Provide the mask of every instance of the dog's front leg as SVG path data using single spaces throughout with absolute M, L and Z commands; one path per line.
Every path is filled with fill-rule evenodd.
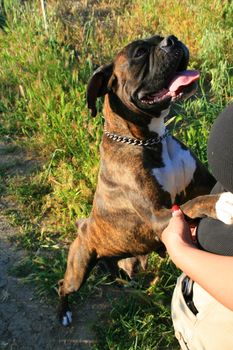
M 215 194 L 211 195 L 205 195 L 194 198 L 190 200 L 182 205 L 181 204 L 181 208 L 183 212 L 187 218 L 187 220 L 192 219 L 207 217 L 210 217 L 216 219 L 218 218 L 216 207 L 216 203 L 217 203 L 220 197 L 220 194 Z
M 68 295 L 74 291 L 78 291 L 87 278 L 90 272 L 95 265 L 97 261 L 95 250 L 91 250 L 86 242 L 85 237 L 82 236 L 82 234 L 79 234 L 70 247 L 68 255 L 67 266 L 66 272 L 63 280 L 59 280 L 59 294 L 61 301 L 59 313 L 59 317 L 60 321 L 64 326 L 68 326 L 72 321 L 72 314 L 69 306 L 68 299 Z
M 200 196 L 192 199 L 180 206 L 188 222 L 197 219 L 205 217 L 209 217 L 220 220 L 226 224 L 233 224 L 233 195 L 229 192 L 225 192 L 220 194 L 213 194 Z M 171 209 L 163 209 L 154 216 L 153 224 L 156 232 L 160 239 L 162 232 L 168 224 L 171 217 Z
M 191 218 L 207 216 L 212 218 L 217 219 L 228 225 L 233 224 L 233 194 L 230 192 L 224 192 L 219 194 L 214 194 L 197 197 L 190 201 L 185 203 L 182 207 L 185 214 Z

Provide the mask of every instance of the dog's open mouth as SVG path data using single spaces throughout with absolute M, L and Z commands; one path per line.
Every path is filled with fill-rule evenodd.
M 176 100 L 180 98 L 188 91 L 188 92 L 192 91 L 195 87 L 195 82 L 199 79 L 200 75 L 199 71 L 193 70 L 184 70 L 186 71 L 179 72 L 172 80 L 167 88 L 164 88 L 158 92 L 150 94 L 145 95 L 139 99 L 142 104 L 149 105 L 153 105 L 153 104 L 161 102 L 169 98 L 170 98 L 175 101 Z

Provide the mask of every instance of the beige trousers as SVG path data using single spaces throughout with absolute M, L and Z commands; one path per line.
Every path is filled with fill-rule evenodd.
M 172 302 L 172 317 L 175 333 L 175 335 L 179 342 L 182 350 L 233 350 L 233 312 L 225 307 L 217 301 L 198 285 L 199 284 L 194 283 L 193 292 L 193 301 L 198 310 L 197 315 L 194 315 L 192 311 L 187 306 L 182 293 L 182 282 L 185 276 L 183 273 L 178 279 L 173 295 Z

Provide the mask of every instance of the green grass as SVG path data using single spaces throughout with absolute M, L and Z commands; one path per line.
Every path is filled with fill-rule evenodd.
M 106 317 L 102 323 L 98 326 L 96 330 L 99 337 L 99 344 L 94 348 L 97 350 L 104 349 L 102 350 L 115 349 L 144 350 L 155 349 L 159 350 L 168 349 L 178 349 L 177 343 L 174 337 L 170 315 L 170 303 L 176 279 L 179 273 L 172 263 L 170 263 L 169 259 L 165 259 L 161 262 L 158 257 L 153 256 L 148 273 L 154 271 L 154 267 L 157 266 L 157 282 L 146 288 L 146 284 L 142 283 L 138 289 L 131 290 L 131 292 L 126 294 L 125 298 L 113 303 L 111 312 Z M 103 325 L 107 322 L 107 327 Z
M 225 105 L 232 101 L 233 81 L 232 30 L 233 3 L 228 1 L 181 1 L 165 2 L 161 0 L 132 1 L 120 0 L 114 2 L 103 0 L 90 2 L 52 1 L 47 5 L 48 35 L 45 31 L 39 3 L 35 1 L 22 3 L 16 0 L 5 0 L 7 23 L 4 31 L 0 30 L 0 138 L 13 141 L 39 157 L 41 166 L 28 176 L 7 177 L 8 169 L 5 164 L 0 168 L 1 186 L 4 195 L 17 202 L 17 207 L 9 209 L 8 214 L 14 224 L 20 226 L 22 233 L 16 240 L 28 250 L 28 258 L 15 270 L 25 279 L 36 282 L 40 296 L 56 295 L 56 281 L 62 277 L 65 268 L 67 248 L 75 233 L 75 219 L 89 215 L 96 184 L 99 160 L 99 145 L 102 133 L 103 119 L 100 112 L 95 119 L 90 117 L 85 100 L 87 82 L 96 66 L 110 61 L 119 48 L 134 39 L 155 34 L 175 34 L 190 47 L 191 56 L 190 67 L 201 71 L 201 80 L 195 97 L 175 108 L 175 117 L 169 126 L 178 137 L 191 147 L 206 165 L 206 142 L 212 122 Z M 139 287 L 127 298 L 112 305 L 112 311 L 105 319 L 105 325 L 98 328 L 99 344 L 96 349 L 138 350 L 163 349 L 176 349 L 170 317 L 170 301 L 176 277 L 179 273 L 167 258 L 163 263 L 153 254 L 149 272 L 160 278 L 158 283 L 148 288 L 142 275 L 139 279 Z M 103 281 L 103 276 L 93 273 L 83 291 L 83 297 L 91 291 L 92 287 Z M 102 102 L 97 106 L 101 112 Z

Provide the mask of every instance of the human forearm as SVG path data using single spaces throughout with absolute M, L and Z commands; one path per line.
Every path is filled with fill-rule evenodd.
M 174 263 L 192 279 L 195 281 L 221 303 L 233 311 L 233 280 L 232 276 L 233 272 L 233 257 L 222 256 L 202 251 L 192 245 L 184 244 L 170 251 L 170 256 Z
M 223 256 L 210 253 L 198 249 L 192 240 L 190 229 L 181 211 L 177 208 L 173 212 L 173 216 L 169 223 L 168 227 L 162 232 L 162 239 L 173 262 L 192 279 L 203 287 L 208 292 L 220 302 L 227 307 L 233 310 L 233 257 Z

